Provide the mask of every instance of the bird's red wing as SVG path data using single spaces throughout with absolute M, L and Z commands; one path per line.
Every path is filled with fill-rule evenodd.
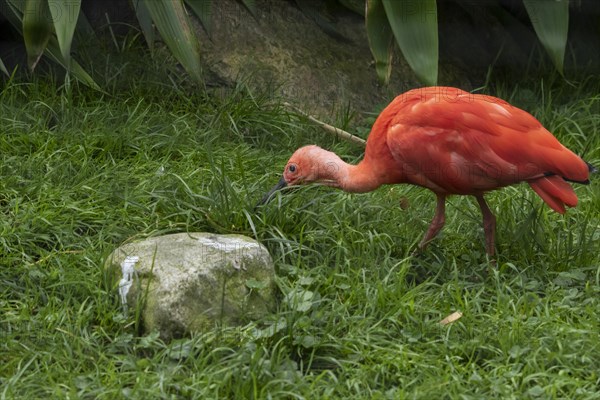
M 396 112 L 389 122 L 386 138 L 390 150 L 409 182 L 428 187 L 435 191 L 460 194 L 474 194 L 552 173 L 574 180 L 586 180 L 588 175 L 587 165 L 577 156 L 567 149 L 531 115 L 497 98 L 458 91 L 455 97 L 406 97 L 406 101 L 394 102 L 389 107 L 395 107 Z
M 427 187 L 439 193 L 462 194 L 476 194 L 514 183 L 520 181 L 519 177 L 522 173 L 516 165 L 502 158 L 492 150 L 486 142 L 484 134 L 478 131 L 472 131 L 467 134 L 443 128 L 421 127 L 396 124 L 390 130 L 390 134 L 394 139 L 387 142 L 404 177 L 407 182 Z M 543 174 L 536 168 L 525 176 L 533 176 Z

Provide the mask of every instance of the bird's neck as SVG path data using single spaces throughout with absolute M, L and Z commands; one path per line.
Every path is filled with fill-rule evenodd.
M 319 161 L 316 165 L 318 169 L 314 180 L 330 186 L 339 188 L 347 192 L 358 193 L 365 193 L 376 189 L 385 184 L 400 183 L 405 181 L 400 168 L 399 169 L 389 152 L 371 152 L 367 149 L 364 159 L 355 165 L 349 164 L 345 162 L 338 156 L 332 152 L 322 150 L 322 154 Z
M 348 164 L 340 160 L 337 170 L 332 168 L 326 172 L 325 179 L 332 183 L 325 183 L 331 186 L 337 187 L 347 192 L 356 193 L 362 193 L 369 192 L 376 189 L 386 182 L 370 167 L 370 165 L 363 160 L 357 165 Z

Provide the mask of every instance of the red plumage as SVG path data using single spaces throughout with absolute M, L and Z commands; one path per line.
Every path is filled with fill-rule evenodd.
M 478 194 L 522 181 L 535 182 L 544 182 L 548 180 L 544 175 L 553 174 L 575 181 L 586 181 L 590 170 L 585 162 L 565 147 L 530 114 L 502 100 L 489 96 L 472 94 L 447 86 L 413 90 L 397 97 L 379 116 L 369 137 L 365 158 L 377 158 L 388 149 L 390 154 L 385 161 L 388 167 L 393 165 L 402 172 L 394 183 L 411 183 L 427 187 L 438 193 L 447 194 Z M 553 198 L 561 199 L 557 192 L 573 193 L 569 184 L 555 188 Z M 574 205 L 571 198 L 568 205 Z

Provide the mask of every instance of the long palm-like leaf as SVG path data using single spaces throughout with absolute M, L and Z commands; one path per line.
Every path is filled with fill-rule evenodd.
M 0 71 L 8 76 L 10 76 L 10 75 L 6 67 L 1 58 L 0 59 Z
M 183 4 L 182 0 L 163 1 L 153 0 L 147 0 L 146 5 L 161 36 L 173 54 L 182 65 L 193 78 L 198 81 L 202 80 L 199 45 Z
M 193 11 L 199 20 L 207 34 L 210 35 L 212 26 L 211 23 L 212 9 L 211 4 L 211 0 L 185 0 L 185 2 Z
M 24 7 L 24 3 L 23 0 L 19 1 L 20 6 L 13 4 L 13 0 L 12 1 L 6 0 L 0 0 L 0 9 L 2 12 L 2 16 L 22 35 L 22 15 Z
M 312 20 L 328 35 L 341 41 L 348 42 L 348 38 L 346 37 L 339 31 L 331 20 L 322 10 L 323 5 L 317 2 L 306 0 L 295 0 L 296 5 L 298 6 L 304 15 Z
M 365 1 L 363 0 L 338 0 L 340 4 L 347 8 L 348 9 L 360 15 L 364 16 L 365 14 Z
M 68 70 L 70 65 L 70 56 L 71 46 L 80 11 L 81 4 L 81 0 L 47 0 L 51 15 L 54 28 L 62 56 L 66 64 Z
M 257 14 L 256 1 L 254 0 L 240 0 L 240 1 L 252 15 L 256 20 Z
M 63 59 L 61 50 L 57 40 L 55 37 L 51 37 L 48 43 L 46 50 L 47 55 L 67 70 L 79 81 L 95 90 L 102 91 L 102 90 L 93 79 L 78 62 L 72 59 L 71 58 L 69 67 L 64 59 Z
M 564 57 L 568 33 L 569 9 L 569 4 L 568 0 L 523 0 L 533 26 L 540 41 L 546 50 L 555 66 L 562 76 L 563 68 Z
M 155 38 L 152 18 L 148 9 L 145 1 L 139 0 L 134 0 L 132 3 L 136 12 L 136 16 L 140 25 L 143 34 L 149 48 L 153 50 Z
M 28 57 L 28 66 L 33 71 L 38 63 L 46 48 L 48 41 L 52 35 L 52 22 L 48 5 L 47 0 L 25 0 L 23 7 L 23 18 L 22 22 L 23 28 L 23 35 Z
M 5 16 L 12 26 L 24 36 L 23 28 L 23 24 L 25 5 L 23 0 L 0 0 L 0 6 L 5 5 L 7 6 L 2 8 L 13 11 L 5 15 Z M 88 86 L 100 91 L 101 89 L 86 71 L 75 60 L 71 60 L 71 74 L 79 81 Z M 56 38 L 51 36 L 48 40 L 45 50 L 48 56 L 61 65 L 66 68 L 66 64 L 62 57 L 61 51 Z
M 393 49 L 393 33 L 391 28 L 383 5 L 382 0 L 367 0 L 366 5 L 366 18 L 365 18 L 367 34 L 371 51 L 375 59 L 376 71 L 379 78 L 383 83 L 387 84 L 390 78 Z
M 204 29 L 210 37 L 212 29 L 212 24 L 211 22 L 213 6 L 212 5 L 213 0 L 184 0 L 186 5 L 190 7 L 199 20 Z M 257 11 L 256 4 L 255 0 L 238 0 L 250 13 L 256 20 L 257 17 Z
M 430 85 L 437 84 L 438 68 L 438 32 L 436 0 L 382 0 L 389 22 L 397 42 L 406 60 L 421 81 Z

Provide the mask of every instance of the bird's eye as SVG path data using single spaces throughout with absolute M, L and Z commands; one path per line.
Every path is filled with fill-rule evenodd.
M 296 165 L 293 164 L 288 166 L 288 171 L 292 173 L 296 172 Z

